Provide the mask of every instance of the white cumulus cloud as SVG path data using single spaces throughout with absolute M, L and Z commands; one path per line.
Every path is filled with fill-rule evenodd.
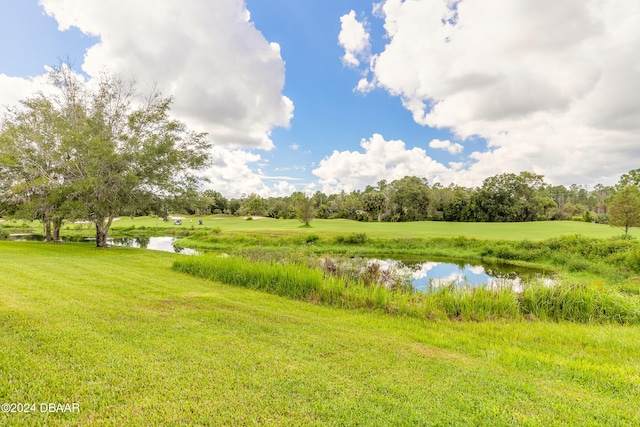
M 155 0 L 152 6 L 143 1 L 113 0 L 106 2 L 90 2 L 79 0 L 40 0 L 45 12 L 57 20 L 61 31 L 75 26 L 85 33 L 99 37 L 100 41 L 88 50 L 81 65 L 83 71 L 90 76 L 95 76 L 104 71 L 116 73 L 136 80 L 142 88 L 156 84 L 166 94 L 174 97 L 173 114 L 188 123 L 194 130 L 208 132 L 217 145 L 266 149 L 274 148 L 269 134 L 274 127 L 288 126 L 293 113 L 293 102 L 282 94 L 285 77 L 285 68 L 278 43 L 269 43 L 250 21 L 250 15 L 243 0 L 191 0 L 185 3 L 166 0 Z M 0 80 L 0 93 L 5 94 L 12 88 Z M 25 97 L 30 88 L 24 86 L 25 93 L 18 98 Z
M 358 81 L 357 89 L 367 92 L 376 86 L 401 99 L 405 108 L 411 112 L 416 123 L 436 128 L 448 128 L 462 140 L 480 137 L 487 141 L 487 149 L 474 153 L 470 165 L 459 174 L 461 184 L 479 184 L 483 178 L 499 173 L 529 170 L 544 174 L 552 183 L 614 183 L 621 173 L 637 167 L 640 150 L 640 53 L 640 3 L 636 0 L 478 0 L 472 1 L 428 0 L 416 1 L 386 0 L 374 6 L 374 15 L 383 18 L 387 39 L 383 51 L 372 54 L 372 60 L 359 71 L 371 78 Z
M 375 134 L 368 140 L 363 139 L 360 144 L 364 152 L 356 151 L 335 151 L 329 156 L 324 158 L 312 173 L 319 177 L 319 182 L 323 187 L 323 191 L 327 193 L 334 193 L 344 190 L 348 192 L 374 184 L 383 178 L 390 181 L 408 176 L 426 177 L 430 182 L 437 181 L 450 181 L 450 170 L 445 166 L 429 157 L 424 149 L 417 147 L 408 149 L 403 141 L 399 140 L 385 141 L 382 135 Z
M 342 59 L 344 64 L 348 66 L 356 67 L 360 65 L 360 61 L 368 58 L 371 47 L 369 39 L 369 34 L 366 27 L 366 21 L 358 21 L 354 9 L 347 14 L 343 15 L 340 19 L 341 23 L 341 30 L 338 39 L 339 45 L 344 48 L 345 53 Z
M 33 95 L 38 92 L 46 93 L 52 89 L 48 82 L 47 75 L 42 75 L 33 77 L 25 78 L 10 76 L 0 73 L 0 106 L 5 107 L 13 107 L 19 104 L 19 102 L 29 96 Z
M 439 149 L 443 149 L 447 151 L 451 154 L 458 154 L 462 152 L 463 146 L 457 143 L 453 143 L 448 140 L 443 140 L 433 139 L 429 144 L 429 148 Z
M 233 149 L 216 146 L 212 148 L 212 166 L 203 174 L 209 181 L 206 186 L 222 193 L 225 197 L 236 198 L 253 193 L 257 194 L 263 197 L 275 197 L 289 195 L 295 191 L 297 187 L 289 181 L 294 181 L 298 179 L 284 176 L 265 176 L 260 168 L 265 165 L 266 160 L 259 155 L 243 149 Z M 270 186 L 265 182 L 275 181 Z

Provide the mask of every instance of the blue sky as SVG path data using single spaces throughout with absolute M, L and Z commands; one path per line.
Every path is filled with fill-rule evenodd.
M 446 139 L 451 137 L 447 129 L 440 130 L 416 124 L 412 119 L 410 112 L 403 108 L 400 100 L 379 89 L 365 95 L 354 91 L 360 75 L 343 65 L 341 58 L 345 51 L 338 45 L 337 37 L 340 31 L 340 17 L 354 8 L 371 9 L 371 3 L 367 1 L 323 2 L 302 2 L 294 0 L 254 0 L 246 2 L 253 21 L 266 38 L 281 45 L 283 59 L 286 64 L 286 84 L 283 92 L 296 103 L 294 115 L 290 129 L 276 128 L 272 136 L 278 148 L 270 156 L 270 163 L 277 169 L 287 168 L 292 166 L 306 167 L 308 172 L 322 158 L 331 154 L 333 150 L 354 150 L 362 138 L 369 138 L 375 133 L 402 140 L 411 146 L 425 147 L 434 138 Z M 300 148 L 295 151 L 285 149 L 296 143 Z M 313 179 L 309 174 L 294 174 L 291 170 L 292 175 Z M 444 160 L 451 156 L 446 153 L 436 153 Z M 379 24 L 376 33 L 383 34 Z
M 486 177 L 505 172 L 534 171 L 555 184 L 613 184 L 621 174 L 639 166 L 640 152 L 640 74 L 640 5 L 634 0 L 596 0 L 589 5 L 582 1 L 521 0 L 507 5 L 496 0 L 345 1 L 295 0 L 194 0 L 180 5 L 168 0 L 158 0 L 151 11 L 143 0 L 113 0 L 94 3 L 68 0 L 26 0 L 0 3 L 0 104 L 12 105 L 44 83 L 44 67 L 67 57 L 87 79 L 106 69 L 135 79 L 143 89 L 154 82 L 175 98 L 174 113 L 196 130 L 208 131 L 215 145 L 209 185 L 229 197 L 255 192 L 265 196 L 287 194 L 295 190 L 348 191 L 413 174 L 437 183 L 476 186 Z
M 67 31 L 58 31 L 58 25 L 55 19 L 45 14 L 41 6 L 35 1 L 7 1 L 2 3 L 0 17 L 0 49 L 4 58 L 0 63 L 0 72 L 12 76 L 33 76 L 42 74 L 44 65 L 56 65 L 60 59 L 68 58 L 79 63 L 82 59 L 87 48 L 96 43 L 98 39 L 84 34 L 76 28 L 72 28 Z

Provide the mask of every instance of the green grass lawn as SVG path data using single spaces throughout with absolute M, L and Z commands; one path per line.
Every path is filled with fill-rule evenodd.
M 88 245 L 0 241 L 0 403 L 79 403 L 80 413 L 0 413 L 0 425 L 284 425 L 488 425 L 594 425 L 638 426 L 640 413 L 640 327 L 516 321 L 500 322 L 423 321 L 376 312 L 343 310 L 288 299 L 196 278 L 171 270 L 174 254 L 124 248 L 99 250 Z M 271 221 L 272 227 L 298 226 L 291 222 Z M 362 224 L 370 228 L 385 224 Z
M 519 223 L 466 223 L 433 221 L 396 223 L 361 222 L 348 220 L 328 220 L 316 219 L 312 221 L 310 228 L 301 227 L 301 221 L 266 218 L 247 220 L 240 217 L 212 216 L 205 217 L 193 216 L 184 216 L 183 226 L 176 226 L 171 222 L 145 217 L 134 218 L 124 217 L 114 223 L 113 228 L 141 227 L 166 227 L 170 229 L 194 229 L 218 227 L 225 233 L 257 233 L 274 235 L 307 234 L 315 233 L 324 236 L 331 236 L 354 233 L 366 233 L 369 237 L 386 238 L 437 237 L 453 237 L 463 235 L 480 239 L 539 240 L 570 234 L 579 234 L 589 237 L 610 237 L 622 234 L 622 230 L 607 225 L 570 221 L 554 221 Z M 632 236 L 640 237 L 640 230 L 631 229 Z M 200 218 L 204 218 L 204 225 L 200 227 L 197 223 Z
M 183 225 L 174 225 L 172 220 L 165 221 L 156 217 L 122 217 L 113 222 L 110 234 L 115 236 L 123 233 L 147 235 L 156 235 L 180 233 L 185 234 L 197 230 L 210 230 L 218 227 L 223 234 L 256 234 L 275 237 L 316 234 L 324 238 L 332 238 L 353 233 L 363 233 L 372 238 L 395 238 L 402 239 L 413 238 L 466 236 L 481 239 L 506 240 L 542 240 L 560 236 L 580 234 L 587 237 L 606 238 L 623 234 L 622 229 L 600 224 L 587 223 L 575 221 L 549 221 L 518 223 L 468 223 L 433 221 L 396 223 L 382 222 L 363 222 L 339 219 L 329 220 L 316 219 L 311 222 L 311 227 L 302 227 L 300 221 L 265 218 L 247 220 L 242 217 L 219 215 L 213 216 L 181 215 Z M 95 234 L 93 223 L 67 223 L 63 226 L 62 235 L 80 233 L 90 236 Z M 39 221 L 30 222 L 17 220 L 0 223 L 6 227 L 18 227 L 21 231 L 29 228 L 37 233 L 42 233 L 42 227 Z M 632 237 L 640 238 L 640 229 L 634 227 L 628 232 Z M 204 225 L 198 225 L 198 219 L 203 219 Z

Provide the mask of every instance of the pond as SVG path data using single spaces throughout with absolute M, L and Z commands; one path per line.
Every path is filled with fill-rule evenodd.
M 120 238 L 107 238 L 107 244 L 114 246 L 122 246 L 146 249 L 185 254 L 197 254 L 198 252 L 192 249 L 179 247 L 175 245 L 176 237 L 164 236 L 166 237 L 142 237 Z M 36 234 L 13 234 L 9 236 L 8 240 L 19 241 L 44 241 L 44 236 Z M 78 236 L 68 236 L 61 239 L 65 241 L 95 243 L 95 239 Z
M 378 263 L 383 270 L 391 270 L 397 275 L 410 282 L 415 291 L 426 292 L 440 288 L 444 286 L 466 287 L 473 287 L 486 286 L 492 288 L 509 287 L 518 292 L 522 291 L 525 284 L 534 281 L 541 282 L 551 286 L 554 282 L 549 273 L 542 270 L 520 267 L 507 264 L 471 262 L 447 259 L 427 259 L 404 261 L 389 259 L 376 259 L 370 258 L 362 261 L 369 263 Z M 175 245 L 176 237 L 164 236 L 166 237 L 146 237 L 108 238 L 108 245 L 139 248 L 191 255 L 199 253 L 195 250 L 181 247 Z M 36 234 L 11 234 L 8 240 L 29 241 L 43 241 L 45 236 Z M 94 243 L 95 239 L 78 236 L 63 237 L 63 241 L 68 241 Z
M 505 264 L 485 264 L 475 261 L 471 263 L 463 261 L 401 261 L 389 259 L 369 259 L 369 263 L 376 262 L 384 269 L 390 269 L 411 283 L 415 291 L 428 292 L 445 286 L 464 287 L 475 287 L 484 286 L 494 289 L 508 287 L 520 293 L 526 283 L 537 281 L 549 285 L 555 282 L 546 271 L 537 269 L 527 268 Z

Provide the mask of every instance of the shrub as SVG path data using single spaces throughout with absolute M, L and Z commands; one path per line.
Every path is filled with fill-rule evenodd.
M 626 265 L 632 272 L 636 273 L 640 273 L 640 248 L 636 247 L 628 252 L 626 256 L 624 261 Z
M 361 244 L 365 243 L 368 239 L 368 236 L 364 233 L 353 233 L 347 236 L 340 235 L 336 237 L 336 242 L 338 243 L 357 244 Z
M 568 271 L 573 272 L 588 271 L 592 264 L 588 261 L 580 258 L 576 256 L 571 256 L 566 263 L 566 267 Z
M 523 254 L 519 251 L 505 244 L 499 244 L 495 246 L 486 247 L 481 254 L 484 257 L 492 257 L 507 260 L 514 260 L 523 258 Z
M 306 237 L 305 242 L 308 244 L 313 244 L 319 240 L 321 238 L 316 234 L 311 234 Z

